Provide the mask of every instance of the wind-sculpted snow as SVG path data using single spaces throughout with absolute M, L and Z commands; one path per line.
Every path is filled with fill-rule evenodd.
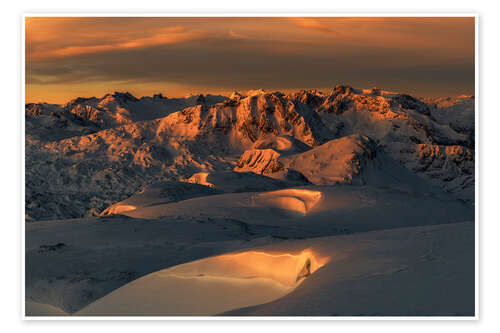
M 248 172 L 277 179 L 289 185 L 350 183 L 357 184 L 367 182 L 363 177 L 364 167 L 385 154 L 414 173 L 441 186 L 444 190 L 465 200 L 473 201 L 474 177 L 473 100 L 470 96 L 448 99 L 419 99 L 408 95 L 376 89 L 360 90 L 345 86 L 338 86 L 328 92 L 304 91 L 287 94 L 255 91 L 244 94 L 235 93 L 230 97 L 198 95 L 181 99 L 166 98 L 160 95 L 137 98 L 127 93 L 109 94 L 101 98 L 78 98 L 64 105 L 26 104 L 26 213 L 29 220 L 79 217 L 98 214 L 111 205 L 125 199 L 149 184 L 173 180 L 185 180 L 197 173 Z M 427 153 L 431 147 L 439 147 L 439 152 Z M 264 188 L 259 184 L 255 189 L 260 191 Z M 269 190 L 280 188 L 273 185 Z
M 129 198 L 113 205 L 105 209 L 100 215 L 104 216 L 117 214 L 121 214 L 125 212 L 134 210 L 138 208 L 179 201 L 197 197 L 206 196 L 219 193 L 205 186 L 190 183 L 170 181 L 172 182 L 157 183 L 147 186 Z
M 214 315 L 238 308 L 266 303 L 278 299 L 291 292 L 306 279 L 329 261 L 328 257 L 322 257 L 310 250 L 304 250 L 299 253 L 281 253 L 257 251 L 248 251 L 226 254 L 196 261 L 173 267 L 150 274 L 132 282 L 116 290 L 79 311 L 75 315 L 108 315 L 112 316 L 135 315 L 161 315 L 168 316 L 191 315 Z
M 277 191 L 262 193 L 254 196 L 252 199 L 254 205 L 259 206 L 281 209 L 286 211 L 295 212 L 305 215 L 316 206 L 323 196 L 322 192 L 305 189 L 286 189 Z
M 270 136 L 262 139 L 257 140 L 253 143 L 252 148 L 257 149 L 272 149 L 278 152 L 282 155 L 297 153 L 306 151 L 312 148 L 311 147 L 296 139 L 292 137 L 288 136 Z

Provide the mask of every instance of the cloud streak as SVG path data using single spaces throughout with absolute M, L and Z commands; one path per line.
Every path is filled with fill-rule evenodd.
M 310 29 L 330 34 L 333 34 L 338 36 L 342 35 L 339 32 L 335 31 L 326 24 L 322 23 L 318 20 L 314 18 L 306 17 L 308 18 L 291 18 L 292 22 L 293 21 L 298 25 L 307 29 Z
M 28 36 L 27 44 L 28 44 L 27 50 L 28 56 L 30 60 L 45 59 L 60 57 L 64 57 L 77 56 L 81 54 L 88 54 L 127 49 L 145 48 L 147 47 L 179 43 L 202 38 L 204 34 L 197 32 L 192 32 L 180 26 L 173 26 L 158 29 L 148 35 L 124 40 L 111 41 L 106 44 L 101 42 L 98 38 L 92 43 L 82 45 L 77 43 L 65 44 L 59 46 L 55 46 L 51 49 L 37 48 L 33 49 L 29 47 L 30 41 Z

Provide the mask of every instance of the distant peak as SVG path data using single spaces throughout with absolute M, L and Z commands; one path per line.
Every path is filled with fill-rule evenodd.
M 472 95 L 463 94 L 456 97 L 460 99 L 465 99 L 469 98 L 470 99 L 474 99 L 475 97 L 476 96 Z
M 259 88 L 259 89 L 250 90 L 247 92 L 247 96 L 255 96 L 262 95 L 266 93 L 264 90 Z
M 66 104 L 82 104 L 90 101 L 94 101 L 98 98 L 94 97 L 88 97 L 90 98 L 84 97 L 77 97 Z
M 206 101 L 205 96 L 202 94 L 200 94 L 196 100 L 196 104 L 204 104 Z
M 231 95 L 230 94 L 230 99 L 235 100 L 241 99 L 245 97 L 245 96 L 240 93 L 236 91 L 233 91 Z
M 128 92 L 119 92 L 115 91 L 112 96 L 119 99 L 126 101 L 127 100 L 131 100 L 133 101 L 138 100 L 137 98 L 130 93 Z
M 155 99 L 168 99 L 161 94 L 163 93 L 157 93 L 159 94 L 154 94 L 152 98 Z
M 377 87 L 373 87 L 370 92 L 371 94 L 376 96 L 380 96 L 382 91 L 381 89 Z
M 348 95 L 354 92 L 354 90 L 352 86 L 339 84 L 335 86 L 332 92 L 332 94 L 344 94 Z

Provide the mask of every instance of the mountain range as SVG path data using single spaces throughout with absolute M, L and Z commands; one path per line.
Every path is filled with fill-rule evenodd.
M 26 103 L 25 123 L 26 133 L 26 220 L 62 219 L 98 215 L 109 207 L 152 184 L 167 181 L 187 182 L 196 173 L 214 174 L 222 172 L 250 173 L 279 181 L 283 188 L 300 184 L 330 185 L 339 184 L 361 185 L 375 183 L 381 186 L 391 183 L 390 177 L 398 170 L 406 174 L 399 184 L 415 178 L 449 196 L 465 202 L 474 202 L 475 137 L 474 132 L 474 95 L 449 98 L 418 98 L 406 94 L 384 91 L 376 88 L 362 90 L 339 84 L 330 91 L 303 90 L 287 94 L 255 90 L 244 94 L 235 92 L 229 97 L 214 95 L 195 95 L 182 98 L 167 98 L 160 94 L 138 98 L 128 93 L 117 92 L 100 97 L 77 98 L 65 104 Z

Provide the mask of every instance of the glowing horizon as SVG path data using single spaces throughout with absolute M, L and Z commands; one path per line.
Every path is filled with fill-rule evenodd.
M 259 88 L 269 91 L 287 92 L 302 89 L 328 90 L 341 83 L 358 88 L 369 88 L 376 86 L 382 89 L 409 93 L 421 96 L 452 96 L 474 93 L 474 17 L 453 18 L 449 17 L 320 17 L 314 18 L 286 17 L 235 18 L 227 17 L 28 17 L 26 21 L 26 102 L 64 103 L 77 97 L 103 96 L 114 91 L 128 91 L 138 97 L 161 93 L 165 96 L 174 97 L 203 93 L 228 95 L 233 91 L 246 91 Z

